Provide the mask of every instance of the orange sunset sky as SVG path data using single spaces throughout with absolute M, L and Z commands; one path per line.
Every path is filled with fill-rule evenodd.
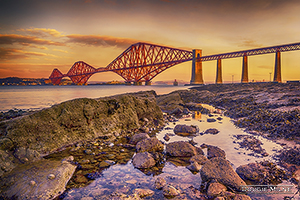
M 36 78 L 48 78 L 54 68 L 58 68 L 62 73 L 66 73 L 75 61 L 84 61 L 96 68 L 106 66 L 134 42 L 146 42 L 188 50 L 197 49 L 202 49 L 203 55 L 207 55 L 300 42 L 300 0 L 294 0 L 138 0 L 0 0 L 0 78 L 11 77 Z M 275 54 L 262 55 L 249 57 L 249 79 L 259 81 L 270 80 L 270 73 L 274 74 Z M 282 52 L 282 80 L 300 80 L 300 51 Z M 191 61 L 175 66 L 158 75 L 152 81 L 171 80 L 177 79 L 189 82 L 191 78 Z M 222 60 L 223 82 L 231 82 L 233 77 L 236 82 L 240 81 L 242 70 L 242 58 L 235 58 Z M 216 71 L 216 61 L 203 62 L 203 76 L 205 83 L 211 83 L 215 81 Z M 94 74 L 89 80 L 97 81 L 124 80 L 112 72 Z

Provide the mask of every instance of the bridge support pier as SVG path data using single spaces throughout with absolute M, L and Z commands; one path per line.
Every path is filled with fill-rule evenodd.
M 191 79 L 190 84 L 203 84 L 204 82 L 203 83 L 202 66 L 202 61 L 200 59 L 202 55 L 202 50 L 196 49 L 194 50 L 193 51 L 192 71 L 192 75 Z
M 145 85 L 151 85 L 151 81 L 147 81 L 146 80 Z
M 131 85 L 131 82 L 125 82 L 125 85 Z
M 276 53 L 275 60 L 274 81 L 275 82 L 281 83 L 282 82 L 281 77 L 281 55 L 280 51 L 277 51 Z
M 216 84 L 222 84 L 222 72 L 221 59 L 218 59 L 217 61 L 217 65 L 216 80 Z
M 247 60 L 248 56 L 244 55 L 243 58 L 242 70 L 242 74 L 241 83 L 248 83 L 248 58 Z
M 142 85 L 142 82 L 134 82 L 134 85 Z

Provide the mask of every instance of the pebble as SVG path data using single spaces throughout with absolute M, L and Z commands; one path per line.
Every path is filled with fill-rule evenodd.
M 51 180 L 55 179 L 55 175 L 53 174 L 49 174 L 48 177 L 49 180 Z
M 29 184 L 32 186 L 35 186 L 36 184 L 36 182 L 32 180 L 31 180 Z

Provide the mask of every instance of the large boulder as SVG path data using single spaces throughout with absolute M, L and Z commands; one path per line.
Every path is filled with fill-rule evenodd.
M 146 152 L 141 152 L 143 153 L 137 153 L 133 158 L 133 162 L 132 160 L 133 165 L 137 168 L 148 168 L 153 167 L 156 163 L 153 157 L 150 153 Z
M 207 182 L 213 179 L 215 179 L 219 182 L 226 186 L 228 186 L 233 189 L 238 191 L 242 191 L 242 186 L 246 184 L 233 169 L 229 161 L 221 157 L 214 157 L 216 158 L 212 158 L 206 162 L 205 162 L 200 171 L 202 181 Z
M 8 174 L 3 177 L 0 186 L 0 198 L 17 199 L 53 199 L 64 191 L 67 183 L 72 176 L 77 166 L 69 163 L 74 159 L 70 157 L 61 161 L 57 161 L 43 160 L 22 165 L 15 168 Z
M 197 155 L 202 155 L 204 154 L 202 150 L 199 148 L 194 146 L 187 142 L 181 141 L 175 141 L 177 142 L 172 142 L 167 144 L 166 147 L 166 153 L 171 156 L 178 157 L 189 157 Z
M 250 181 L 254 184 L 261 185 L 273 184 L 277 184 L 282 183 L 282 180 L 288 178 L 284 170 L 283 170 L 279 168 L 274 164 L 268 161 L 263 161 L 259 163 L 251 163 L 244 165 L 239 166 L 236 170 L 237 174 L 244 180 L 246 181 Z
M 164 150 L 164 145 L 155 137 L 151 137 L 153 138 L 148 138 L 144 139 L 137 143 L 136 148 L 137 152 L 159 152 Z
M 191 126 L 187 125 L 176 125 L 173 131 L 174 131 L 175 134 L 183 136 L 188 136 L 197 134 L 199 131 L 199 130 L 198 126 L 190 125 Z
M 138 133 L 140 134 L 136 134 L 131 137 L 129 143 L 132 144 L 136 145 L 139 141 L 144 140 L 142 139 L 150 138 L 150 136 L 146 133 Z

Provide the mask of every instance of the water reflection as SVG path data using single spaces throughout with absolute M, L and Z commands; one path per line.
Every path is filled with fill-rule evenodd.
M 201 112 L 197 111 L 196 111 L 192 114 L 192 118 L 196 120 L 201 120 Z

